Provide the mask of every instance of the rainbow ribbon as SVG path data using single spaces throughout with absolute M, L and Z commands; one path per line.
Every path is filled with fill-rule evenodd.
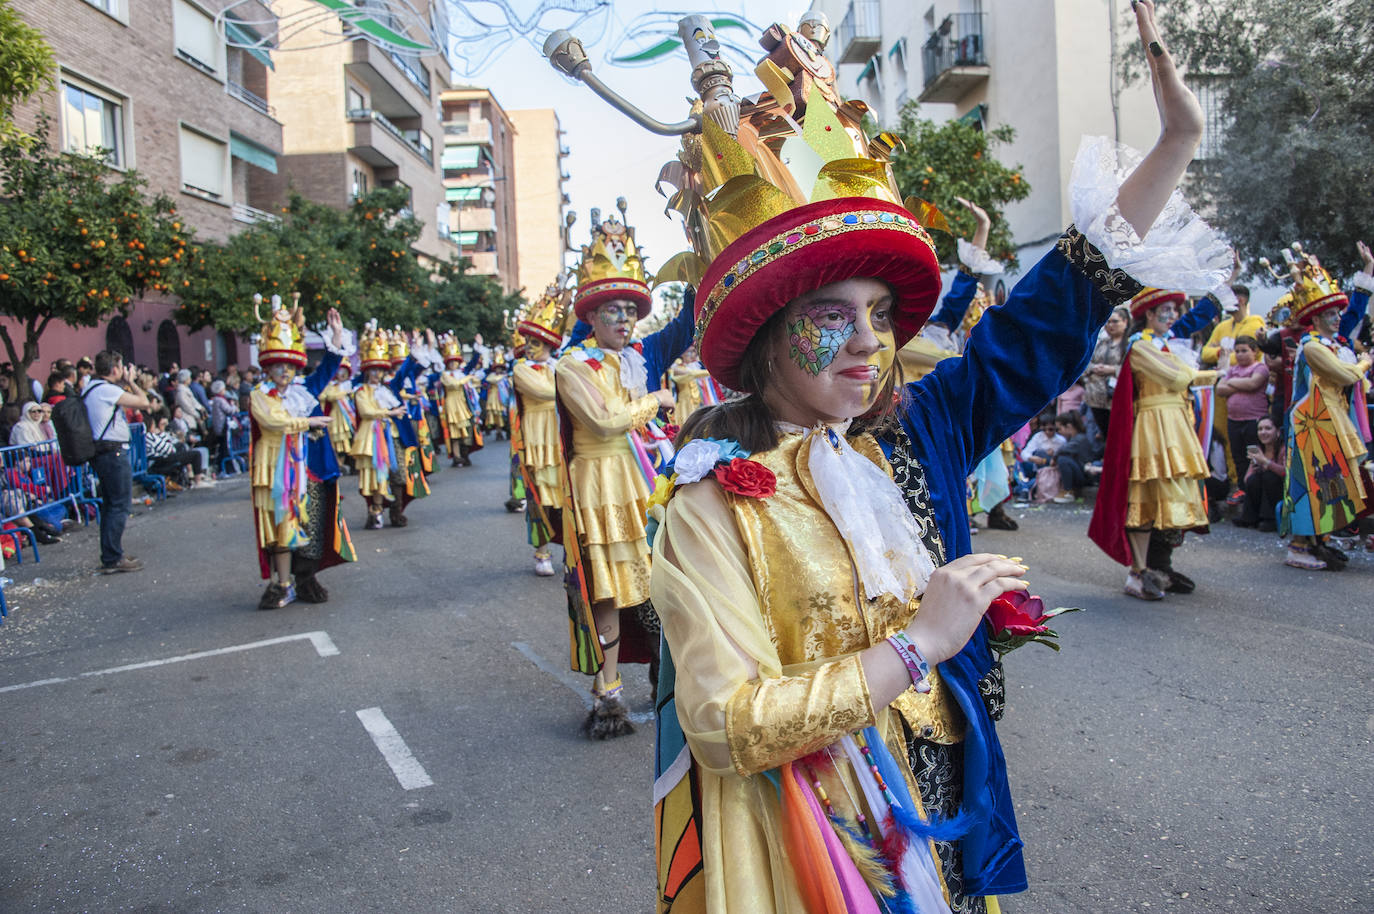
M 703 405 L 715 405 L 720 403 L 722 399 L 717 385 L 713 378 L 708 376 L 696 379 L 696 383 L 700 391 Z
M 304 517 L 307 499 L 307 475 L 304 465 L 304 433 L 285 433 L 283 437 L 273 480 L 274 523 L 280 525 L 288 519 L 296 520 L 296 529 L 289 547 L 294 548 L 308 541 L 300 531 L 300 521 Z
M 385 419 L 379 419 L 374 422 L 374 449 L 373 460 L 374 468 L 379 476 L 388 475 L 397 468 L 397 462 L 389 427 L 389 422 Z

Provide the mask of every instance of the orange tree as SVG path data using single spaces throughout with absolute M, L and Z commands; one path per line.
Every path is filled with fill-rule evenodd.
M 899 127 L 894 131 L 905 143 L 893 156 L 892 167 L 902 194 L 915 196 L 937 207 L 948 222 L 951 234 L 931 232 L 942 263 L 951 264 L 957 261 L 955 237 L 972 238 L 976 224 L 973 215 L 954 198 L 963 197 L 983 207 L 992 220 L 987 252 L 1014 267 L 1017 263 L 1014 240 L 1001 213 L 1006 204 L 1026 198 L 1031 190 L 1019 165 L 1009 167 L 995 158 L 994 146 L 1014 140 L 1014 129 L 1006 125 L 989 130 L 957 120 L 940 124 L 921 118 L 915 102 L 902 108 Z
M 437 331 L 453 331 L 461 340 L 469 340 L 479 332 L 490 344 L 508 337 L 504 324 L 506 310 L 513 315 L 522 305 L 521 297 L 513 293 L 505 293 L 494 276 L 471 273 L 473 263 L 468 257 L 438 263 L 434 267 L 434 274 L 424 306 L 425 323 Z
M 191 280 L 177 312 L 178 321 L 194 329 L 206 326 L 243 332 L 256 331 L 252 294 L 280 294 L 289 301 L 290 292 L 300 292 L 308 323 L 321 324 L 329 308 L 338 308 L 347 326 L 359 327 L 372 316 L 384 324 L 423 325 L 424 303 L 432 283 L 410 248 L 422 227 L 408 209 L 405 188 L 385 188 L 374 191 L 342 211 L 292 194 L 279 222 L 260 223 L 231 237 L 225 245 L 205 245 L 196 256 Z
M 99 157 L 56 152 L 50 145 L 49 121 L 41 117 L 31 141 L 13 135 L 0 143 L 0 315 L 14 322 L 0 322 L 0 340 L 21 384 L 38 354 L 39 340 L 53 321 L 93 328 L 115 313 L 127 314 L 131 300 L 149 290 L 174 294 L 186 287 L 185 269 L 193 251 L 191 234 L 179 220 L 171 199 L 164 195 L 147 197 L 143 179 L 133 171 L 115 175 Z

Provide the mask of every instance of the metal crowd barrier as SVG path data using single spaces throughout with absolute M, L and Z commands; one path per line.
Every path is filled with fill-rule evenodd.
M 225 446 L 225 456 L 220 460 L 221 471 L 223 475 L 235 474 L 246 471 L 248 467 L 249 452 L 251 440 L 250 415 L 246 410 L 237 414 L 238 429 L 226 429 L 227 439 Z
M 31 527 L 18 526 L 17 521 L 51 509 L 56 505 L 69 506 L 75 515 L 89 522 L 84 506 L 93 503 L 90 474 L 86 468 L 72 469 L 63 462 L 56 439 L 41 442 L 0 448 L 0 524 L 5 528 L 0 535 L 10 537 L 16 545 L 16 561 L 23 562 L 23 537 L 32 549 L 34 560 L 40 561 L 36 539 Z

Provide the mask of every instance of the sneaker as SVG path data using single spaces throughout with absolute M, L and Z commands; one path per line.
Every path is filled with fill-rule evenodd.
M 381 529 L 383 525 L 382 520 L 382 515 L 379 513 L 369 513 L 367 520 L 364 525 L 364 529 L 369 530 Z
M 556 575 L 550 558 L 546 556 L 536 558 L 534 571 L 536 575 L 544 577 Z
M 1163 598 L 1163 592 L 1143 575 L 1134 571 L 1129 571 L 1123 591 L 1128 595 L 1147 601 L 1156 601 Z
M 1167 572 L 1154 569 L 1146 569 L 1142 574 L 1142 579 L 1147 585 L 1160 592 L 1161 594 L 1169 590 L 1171 583 L 1170 575 Z
M 1323 570 L 1327 569 L 1327 563 L 1311 554 L 1308 547 L 1290 544 L 1285 559 L 1286 565 L 1304 570 Z
M 1228 496 L 1226 500 L 1226 505 L 1230 507 L 1239 506 L 1243 501 L 1245 497 L 1245 492 L 1241 489 L 1237 489 Z
M 1069 492 L 1065 492 L 1055 496 L 1052 500 L 1054 504 L 1072 504 L 1077 501 L 1076 496 Z
M 141 571 L 144 565 L 138 560 L 130 556 L 126 556 L 118 562 L 108 565 L 103 565 L 100 569 L 100 573 L 105 574 L 109 574 Z

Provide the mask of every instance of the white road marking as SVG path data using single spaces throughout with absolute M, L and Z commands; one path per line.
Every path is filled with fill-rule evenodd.
M 398 732 L 378 707 L 357 710 L 356 715 L 362 723 L 393 772 L 403 789 L 410 790 L 430 786 L 434 783 L 425 770 L 411 752 Z
M 512 646 L 537 667 L 579 696 L 585 707 L 590 710 L 592 706 L 592 698 L 586 684 L 586 680 L 545 660 L 528 645 L 522 642 L 512 642 Z M 630 712 L 629 717 L 634 724 L 646 724 L 655 720 L 655 712 L 651 711 Z
M 160 659 L 124 665 L 106 669 L 86 672 L 71 677 L 59 677 L 0 687 L 0 693 L 74 681 L 79 679 L 145 669 L 276 645 L 293 641 L 309 640 L 320 657 L 336 656 L 340 651 L 325 631 L 314 631 L 291 635 Z

